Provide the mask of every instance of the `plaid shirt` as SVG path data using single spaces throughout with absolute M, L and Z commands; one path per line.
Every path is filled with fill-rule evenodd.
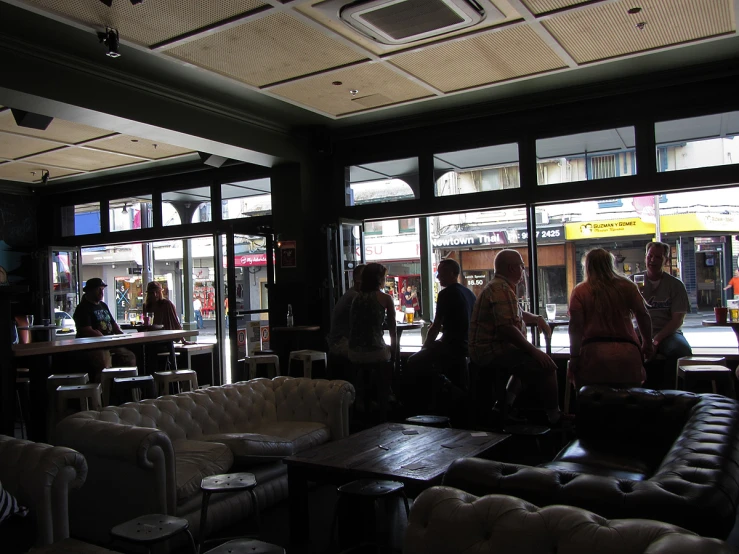
M 515 286 L 503 276 L 496 274 L 477 299 L 474 306 L 470 325 L 469 342 L 469 352 L 473 361 L 482 365 L 490 364 L 496 357 L 506 353 L 514 347 L 503 337 L 499 335 L 497 330 L 499 326 L 513 325 L 519 328 L 525 336 L 526 327 L 522 317 L 522 310 L 517 300 Z

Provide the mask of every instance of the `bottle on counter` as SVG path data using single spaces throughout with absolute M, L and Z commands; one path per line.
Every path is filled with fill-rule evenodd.
M 294 326 L 294 322 L 292 306 L 291 304 L 288 304 L 287 311 L 287 320 L 286 318 L 287 324 L 286 322 L 287 327 L 292 327 Z

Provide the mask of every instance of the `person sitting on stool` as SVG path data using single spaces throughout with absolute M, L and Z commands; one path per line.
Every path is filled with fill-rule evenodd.
M 543 407 L 550 425 L 554 425 L 564 418 L 558 403 L 557 366 L 550 356 L 529 342 L 526 337 L 526 325 L 535 324 L 547 335 L 551 335 L 551 329 L 543 317 L 522 310 L 516 295 L 516 287 L 523 279 L 525 268 L 521 255 L 515 250 L 505 249 L 497 253 L 494 263 L 495 274 L 475 302 L 470 325 L 469 350 L 472 361 L 480 367 L 495 365 L 495 371 L 503 371 L 514 378 L 509 380 L 501 412 L 505 418 L 523 386 L 530 384 L 536 384 L 541 396 Z M 492 375 L 480 375 L 482 381 L 485 377 L 493 383 Z
M 444 259 L 439 263 L 436 276 L 443 290 L 438 293 L 435 316 L 421 350 L 409 357 L 407 367 L 409 373 L 417 376 L 440 375 L 444 374 L 454 386 L 464 390 L 468 385 L 466 376 L 461 373 L 466 369 L 465 359 L 468 354 L 468 341 L 470 320 L 476 297 L 469 289 L 458 282 L 461 267 L 454 259 Z M 439 331 L 443 332 L 442 338 L 436 341 Z

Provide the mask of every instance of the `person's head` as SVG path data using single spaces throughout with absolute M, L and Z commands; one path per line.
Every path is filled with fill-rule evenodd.
M 384 265 L 377 263 L 370 263 L 363 269 L 360 290 L 363 292 L 368 292 L 380 290 L 384 284 L 385 276 L 387 270 Z
M 162 287 L 160 283 L 155 281 L 150 281 L 147 286 L 147 295 L 146 302 L 147 304 L 158 301 L 162 299 Z
M 617 275 L 617 271 L 615 267 L 615 257 L 609 252 L 602 248 L 595 248 L 588 251 L 583 258 L 582 265 L 586 281 L 598 281 L 602 282 L 612 280 Z
M 646 257 L 645 257 L 647 273 L 649 278 L 653 279 L 661 277 L 663 272 L 663 268 L 669 257 L 670 248 L 669 245 L 661 242 L 652 242 L 646 245 Z
M 409 284 L 406 288 L 406 291 L 407 293 L 411 293 L 412 292 L 412 288 Z
M 353 288 L 357 291 L 361 289 L 362 275 L 366 266 L 365 264 L 358 264 L 355 268 L 353 274 Z
M 439 262 L 436 276 L 439 282 L 442 287 L 447 287 L 457 282 L 461 270 L 458 262 L 453 259 L 444 259 Z
M 89 301 L 96 304 L 103 300 L 104 294 L 104 290 L 107 285 L 101 278 L 92 278 L 87 280 L 83 289 L 84 297 Z
M 509 249 L 505 249 L 498 252 L 495 258 L 494 265 L 495 273 L 503 276 L 513 283 L 519 283 L 523 278 L 525 271 L 525 265 L 521 256 L 516 250 Z

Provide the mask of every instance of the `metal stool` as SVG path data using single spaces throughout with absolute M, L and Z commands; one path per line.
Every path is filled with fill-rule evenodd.
M 111 397 L 114 405 L 119 405 L 127 401 L 135 401 L 146 398 L 156 398 L 156 387 L 154 382 L 154 378 L 150 375 L 145 376 L 125 377 L 117 377 L 113 379 L 111 390 Z M 139 398 L 134 397 L 134 392 L 138 392 Z M 130 392 L 129 398 L 125 398 L 126 392 Z
M 684 389 L 688 391 L 693 391 L 695 387 L 695 382 L 702 380 L 710 380 L 712 384 L 712 390 L 715 395 L 717 392 L 717 380 L 722 380 L 728 382 L 731 386 L 731 394 L 728 396 L 733 396 L 733 371 L 724 366 L 703 364 L 705 365 L 698 365 L 678 366 L 678 378 L 682 378 Z
M 406 418 L 405 422 L 411 424 L 429 427 L 442 428 L 447 428 L 451 427 L 449 417 L 437 415 L 419 415 Z
M 691 356 L 679 358 L 677 362 L 675 385 L 675 389 L 679 391 L 680 368 L 683 367 L 699 365 L 712 365 L 727 366 L 725 357 Z
M 168 363 L 172 355 L 168 350 L 167 352 L 161 352 L 157 353 L 157 368 L 163 371 L 177 371 L 177 358 L 181 353 L 174 351 L 174 367 L 169 369 L 168 368 Z
M 110 392 L 113 379 L 123 377 L 130 377 L 137 376 L 138 372 L 136 367 L 120 367 L 116 368 L 107 368 L 103 369 L 100 376 L 102 389 L 102 398 L 103 406 L 107 406 L 110 405 Z
M 338 496 L 334 513 L 329 540 L 333 541 L 340 512 L 350 514 L 353 521 L 366 523 L 375 521 L 375 515 L 376 501 L 383 498 L 387 498 L 395 496 L 402 497 L 405 506 L 406 518 L 409 518 L 409 504 L 404 489 L 404 484 L 400 482 L 385 480 L 360 479 L 341 486 L 337 490 Z M 374 524 L 370 534 L 366 524 L 359 534 L 355 528 L 346 534 L 353 539 L 357 539 L 357 534 L 365 536 L 359 539 L 372 539 L 370 540 L 360 540 L 360 544 L 376 544 L 376 524 Z M 357 505 L 345 507 L 341 505 L 353 502 Z M 343 548 L 341 538 L 339 536 L 339 547 Z
M 154 378 L 159 396 L 170 394 L 169 389 L 170 384 L 174 384 L 177 393 L 181 392 L 180 387 L 180 383 L 184 382 L 189 383 L 189 390 L 192 391 L 198 389 L 197 375 L 194 370 L 183 369 L 178 371 L 172 371 L 158 372 L 154 373 Z
M 102 409 L 102 400 L 101 387 L 99 383 L 89 383 L 82 385 L 62 385 L 58 387 L 55 392 L 56 398 L 56 415 L 55 420 L 59 421 L 68 415 L 67 401 L 73 399 L 80 399 L 81 407 L 84 404 L 82 411 L 88 410 L 98 410 Z
M 46 382 L 47 404 L 47 416 L 46 420 L 47 434 L 47 439 L 51 440 L 56 420 L 56 412 L 57 408 L 56 401 L 56 390 L 58 386 L 81 385 L 89 383 L 89 373 L 61 373 L 59 374 L 53 374 L 48 377 Z M 86 403 L 80 402 L 80 410 L 84 411 L 86 408 Z
M 198 552 L 192 535 L 189 530 L 189 524 L 186 519 L 160 514 L 151 514 L 138 517 L 113 527 L 110 532 L 111 536 L 116 539 L 143 546 L 150 553 L 153 544 L 166 540 L 183 532 L 187 534 L 193 554 Z
M 291 366 L 292 364 L 292 360 L 297 360 L 303 363 L 303 376 L 307 378 L 311 378 L 312 372 L 312 365 L 314 361 L 323 361 L 325 368 L 327 361 L 327 357 L 325 352 L 312 350 L 299 350 L 295 351 L 291 351 L 289 358 Z
M 267 375 L 273 377 L 281 375 L 279 363 L 279 358 L 277 355 L 263 354 L 255 356 L 250 356 L 246 358 L 249 368 L 249 373 L 248 378 L 253 379 L 257 377 L 258 367 L 260 365 L 264 365 L 271 366 L 272 371 L 268 371 Z
M 235 473 L 229 474 L 212 475 L 201 480 L 201 489 L 203 493 L 199 537 L 198 545 L 200 552 L 206 540 L 207 522 L 207 515 L 209 503 L 211 495 L 220 493 L 244 491 L 248 491 L 253 504 L 254 512 L 258 527 L 261 531 L 261 524 L 258 499 L 254 490 L 257 485 L 256 477 L 250 473 Z

